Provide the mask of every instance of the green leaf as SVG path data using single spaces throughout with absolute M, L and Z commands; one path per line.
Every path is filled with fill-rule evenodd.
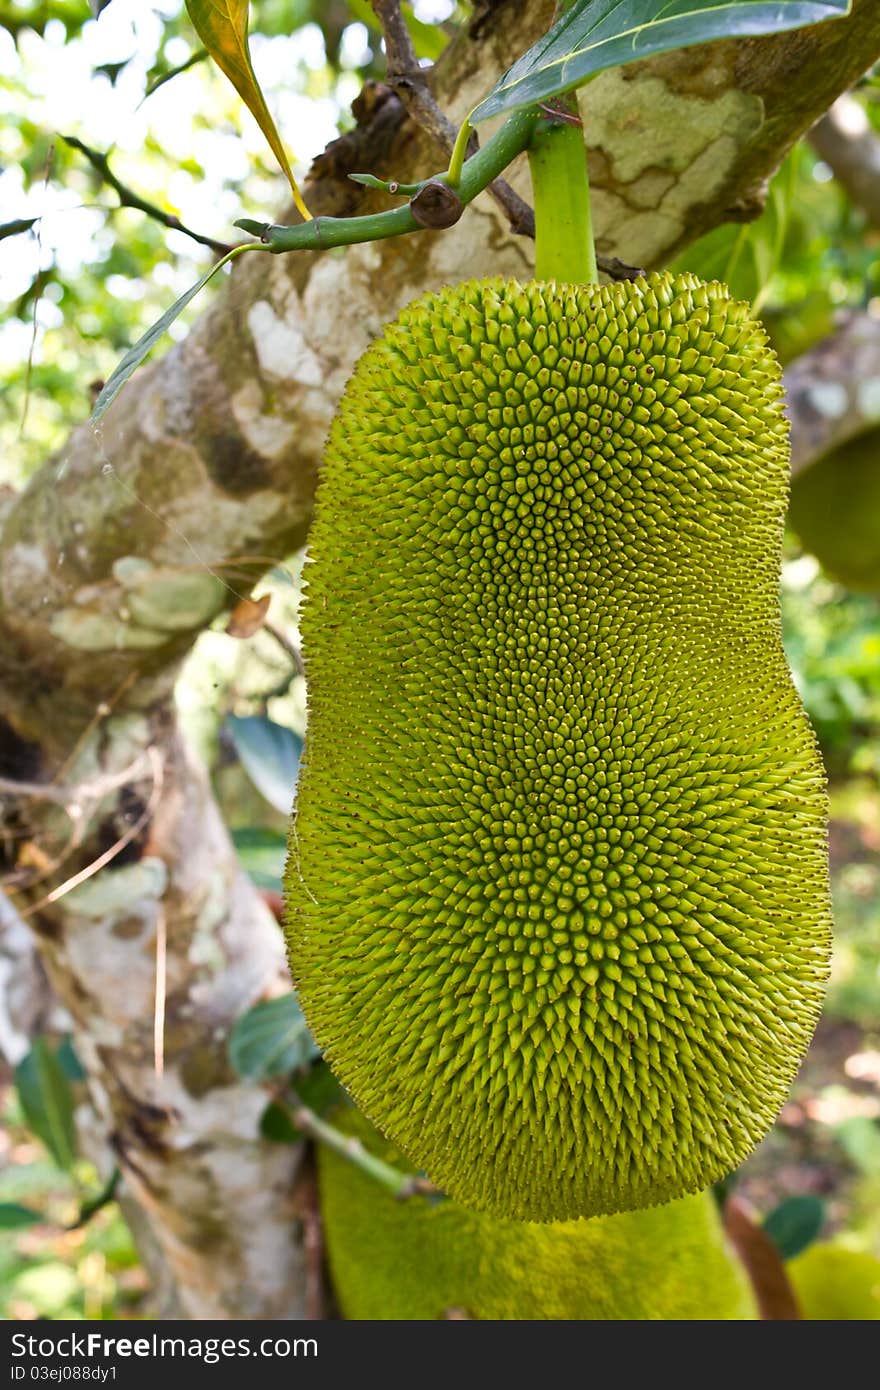
M 41 1213 L 32 1210 L 17 1203 L 7 1202 L 0 1202 L 0 1230 L 15 1230 L 41 1223 L 43 1219 Z
M 256 1004 L 238 1019 L 231 1032 L 229 1042 L 229 1058 L 234 1070 L 244 1079 L 262 1081 L 288 1074 L 307 1064 L 319 1054 L 295 995 L 289 994 Z
M 233 249 L 219 260 L 160 317 L 125 354 L 109 377 L 96 400 L 91 417 L 92 424 L 97 424 L 103 416 L 119 392 L 158 341 L 191 301 L 222 267 L 235 256 L 247 250 L 262 249 L 252 242 Z
M 778 32 L 848 15 L 852 0 L 576 0 L 548 32 L 504 73 L 487 97 L 470 114 L 472 124 L 558 95 L 578 87 L 603 70 L 649 56 L 713 40 Z
M 784 1260 L 792 1259 L 816 1239 L 822 1227 L 825 1216 L 825 1205 L 818 1197 L 810 1195 L 800 1195 L 785 1199 L 767 1216 L 763 1223 L 764 1232 L 770 1236 Z
M 850 1162 L 865 1175 L 880 1172 L 880 1126 L 876 1121 L 865 1115 L 854 1115 L 842 1121 L 834 1127 L 834 1136 L 843 1149 Z
M 277 1102 L 273 1101 L 265 1109 L 260 1120 L 260 1133 L 267 1140 L 277 1143 L 293 1144 L 301 1141 L 303 1136 L 293 1123 L 289 1112 L 286 1107 Z
M 282 879 L 286 850 L 286 837 L 278 832 L 260 827 L 241 827 L 231 830 L 232 839 L 243 867 L 257 888 L 277 893 L 282 892 Z
M 227 725 L 240 760 L 251 780 L 267 801 L 285 816 L 290 812 L 298 774 L 303 745 L 303 739 L 292 730 L 271 720 L 265 716 L 228 716 Z
M 45 1145 L 57 1165 L 64 1170 L 70 1170 L 76 1156 L 76 1138 L 74 1122 L 74 1098 L 70 1082 L 58 1059 L 45 1038 L 37 1037 L 28 1053 L 15 1070 L 15 1082 L 22 1110 L 27 1124 L 32 1131 Z
M 210 56 L 233 85 L 253 115 L 277 159 L 290 185 L 295 204 L 303 217 L 309 221 L 310 216 L 293 175 L 289 160 L 256 78 L 251 59 L 248 38 L 249 0 L 186 0 L 186 7 L 194 27 Z

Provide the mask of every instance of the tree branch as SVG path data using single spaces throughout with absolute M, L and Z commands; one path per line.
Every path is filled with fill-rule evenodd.
M 447 157 L 455 144 L 457 129 L 442 110 L 432 93 L 425 70 L 421 67 L 398 0 L 370 0 L 381 26 L 385 43 L 387 64 L 386 83 L 399 95 L 412 119 L 428 134 Z M 498 177 L 490 183 L 487 190 L 504 213 L 513 234 L 534 238 L 535 226 L 533 210 L 503 178 Z M 467 145 L 469 153 L 475 152 L 479 144 L 475 133 Z
M 866 430 L 880 425 L 880 395 L 874 386 L 880 379 L 880 317 L 867 313 L 851 313 L 836 332 L 790 364 L 785 373 L 787 409 L 792 427 L 792 475 L 797 474 Z
M 880 227 L 880 139 L 871 126 L 865 110 L 853 96 L 844 93 L 812 129 L 809 138 L 815 150 L 829 166 L 856 206 L 863 209 L 874 226 Z
M 80 151 L 100 176 L 102 180 L 118 194 L 120 206 L 138 210 L 168 228 L 182 233 L 221 256 L 227 254 L 232 249 L 232 245 L 200 234 L 187 227 L 176 215 L 170 214 L 144 199 L 120 181 L 112 172 L 107 156 L 92 148 L 76 137 L 61 135 L 61 139 L 68 145 Z

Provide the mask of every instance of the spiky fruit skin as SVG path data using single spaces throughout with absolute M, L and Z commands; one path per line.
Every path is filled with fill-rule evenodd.
M 787 1265 L 787 1272 L 795 1292 L 804 1320 L 880 1320 L 880 1261 L 868 1252 L 856 1251 L 829 1243 L 813 1245 Z
M 873 429 L 858 436 L 797 475 L 793 480 L 789 516 L 792 527 L 806 549 L 815 555 L 830 575 L 855 591 L 880 592 L 880 429 Z
M 349 1162 L 321 1145 L 318 1151 L 321 1210 L 334 1290 L 345 1318 L 356 1320 L 435 1320 L 455 1309 L 471 1318 L 515 1320 L 739 1320 L 756 1318 L 754 1298 L 746 1275 L 725 1242 L 715 1204 L 709 1194 L 687 1197 L 665 1206 L 632 1213 L 547 1225 L 508 1221 L 472 1211 L 447 1200 L 397 1200 Z M 333 1118 L 385 1160 L 399 1164 L 400 1157 L 353 1109 Z
M 310 720 L 287 871 L 289 958 L 307 1017 L 335 1072 L 368 1116 L 453 1199 L 509 1218 L 551 1220 L 642 1207 L 701 1190 L 739 1164 L 773 1122 L 813 1030 L 827 973 L 829 931 L 824 782 L 813 736 L 791 681 L 781 646 L 777 591 L 787 483 L 787 443 L 778 367 L 760 328 L 722 286 L 667 275 L 607 287 L 472 281 L 412 303 L 358 363 L 331 433 L 310 546 L 302 629 L 309 676 Z

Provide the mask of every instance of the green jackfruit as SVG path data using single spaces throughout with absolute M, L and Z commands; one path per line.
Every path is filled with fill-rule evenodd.
M 318 1152 L 321 1208 L 334 1289 L 345 1317 L 356 1320 L 435 1320 L 458 1308 L 472 1318 L 516 1320 L 733 1320 L 757 1317 L 749 1280 L 725 1242 L 715 1203 L 707 1193 L 644 1211 L 550 1225 L 507 1221 L 467 1210 L 450 1201 L 433 1202 L 419 1197 L 400 1202 L 347 1160 L 320 1145 Z M 372 1152 L 405 1168 L 398 1155 L 351 1109 L 333 1120 L 358 1135 Z
M 880 1260 L 868 1253 L 830 1244 L 813 1245 L 787 1265 L 787 1270 L 805 1320 L 880 1320 Z
M 828 573 L 850 589 L 868 592 L 880 591 L 880 428 L 859 435 L 797 475 L 793 480 L 789 516 L 791 525 L 806 550 L 814 554 Z
M 761 329 L 722 286 L 666 275 L 605 287 L 493 281 L 466 283 L 412 303 L 358 363 L 331 433 L 310 546 L 303 629 L 311 716 L 287 870 L 290 964 L 309 1021 L 335 1071 L 366 1114 L 455 1200 L 508 1217 L 550 1220 L 642 1207 L 702 1189 L 740 1163 L 773 1121 L 813 1030 L 828 967 L 829 925 L 823 778 L 813 735 L 791 682 L 781 646 L 777 592 L 787 484 L 787 441 L 778 368 Z

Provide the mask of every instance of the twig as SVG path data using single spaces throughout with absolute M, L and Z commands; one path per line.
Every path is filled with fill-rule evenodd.
M 357 244 L 420 231 L 425 224 L 417 219 L 410 204 L 382 212 L 352 217 L 317 217 L 307 223 L 285 226 L 258 223 L 250 219 L 239 219 L 235 225 L 261 240 L 274 254 L 295 250 L 320 250 L 335 246 Z M 488 142 L 465 162 L 455 189 L 447 188 L 448 194 L 456 196 L 462 209 L 493 181 L 515 156 L 528 146 L 539 113 L 526 107 L 514 113 Z M 442 182 L 443 175 L 421 181 L 420 192 L 430 185 Z
M 0 777 L 0 795 L 12 795 L 31 799 L 52 801 L 60 805 L 79 808 L 82 801 L 99 799 L 108 792 L 132 780 L 145 760 L 145 754 L 141 754 L 129 766 L 115 773 L 109 773 L 92 781 L 72 786 L 65 786 L 54 783 L 31 783 Z
M 197 49 L 182 63 L 159 75 L 146 89 L 138 107 L 170 80 L 188 70 L 193 66 L 205 60 L 208 56 L 207 50 L 203 47 Z
M 113 710 L 135 681 L 140 678 L 140 670 L 134 669 L 129 672 L 109 698 L 100 702 L 91 718 L 77 739 L 55 776 L 55 782 L 61 779 L 75 762 L 91 735 L 103 720 L 109 717 Z
M 289 657 L 299 676 L 305 676 L 305 669 L 302 654 L 300 650 L 276 624 L 267 621 L 263 625 L 264 631 L 271 636 Z
M 61 139 L 68 145 L 80 151 L 99 174 L 104 182 L 116 192 L 120 200 L 120 206 L 138 210 L 170 229 L 180 232 L 219 255 L 226 255 L 232 249 L 231 245 L 196 232 L 189 228 L 175 215 L 169 214 L 141 197 L 125 185 L 112 173 L 107 156 L 90 147 L 76 137 L 61 135 Z
M 387 69 L 386 84 L 397 92 L 412 118 L 426 133 L 430 135 L 447 155 L 452 151 L 458 131 L 439 106 L 430 89 L 424 70 L 420 67 L 412 40 L 397 0 L 370 0 L 381 26 L 386 48 Z M 504 179 L 497 178 L 486 188 L 504 212 L 514 234 L 534 237 L 534 214 L 529 206 Z M 477 143 L 475 134 L 468 146 L 470 153 L 475 151 Z
M 143 813 L 136 823 L 128 828 L 110 848 L 76 874 L 69 878 L 37 902 L 20 911 L 20 915 L 25 918 L 32 916 L 44 907 L 57 901 L 110 863 L 128 844 L 132 842 L 152 818 L 160 798 L 162 787 L 162 767 L 157 750 L 151 746 L 147 751 L 153 777 L 153 786 L 148 803 Z
M 297 1130 L 318 1142 L 322 1143 L 359 1168 L 390 1191 L 400 1201 L 418 1195 L 443 1196 L 429 1179 L 415 1175 L 402 1173 L 391 1165 L 369 1153 L 359 1140 L 344 1133 L 322 1119 L 304 1103 L 294 1090 L 287 1089 L 287 1095 L 291 1104 L 291 1121 Z
M 19 429 L 19 438 L 24 439 L 30 403 L 34 361 L 36 349 L 39 323 L 38 318 L 40 300 L 48 278 L 48 272 L 42 269 L 42 219 L 35 219 L 36 232 L 38 272 L 33 283 L 33 291 L 32 326 L 26 367 L 23 405 Z M 47 152 L 43 184 L 44 197 L 48 189 L 55 157 L 55 143 L 51 142 Z

